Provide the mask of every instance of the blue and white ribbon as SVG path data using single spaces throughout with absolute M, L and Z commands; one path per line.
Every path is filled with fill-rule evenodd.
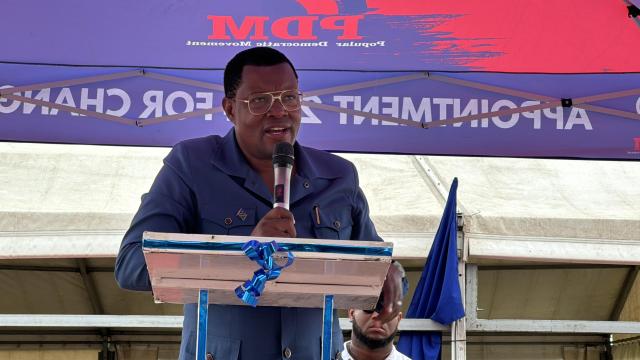
M 292 264 L 295 258 L 291 251 L 286 250 L 282 248 L 274 241 L 266 243 L 261 243 L 255 240 L 250 240 L 242 246 L 242 250 L 249 259 L 256 262 L 261 268 L 254 272 L 253 278 L 247 281 L 235 289 L 236 294 L 245 304 L 256 307 L 267 281 L 276 280 L 280 275 L 282 270 Z M 287 251 L 287 262 L 282 265 L 277 264 L 273 255 L 277 252 L 283 252 Z

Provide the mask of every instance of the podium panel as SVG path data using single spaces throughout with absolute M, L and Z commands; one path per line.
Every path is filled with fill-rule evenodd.
M 288 250 L 296 257 L 289 267 L 283 269 L 278 279 L 267 281 L 257 306 L 302 307 L 323 308 L 325 294 L 333 294 L 334 308 L 341 309 L 354 308 L 371 309 L 375 306 L 390 264 L 393 244 L 385 242 L 286 238 L 270 238 L 145 232 L 143 236 L 143 248 L 156 302 L 179 303 L 197 303 L 200 289 L 209 289 L 208 303 L 213 304 L 224 304 L 241 305 L 245 304 L 235 295 L 235 289 L 251 278 L 260 266 L 243 252 L 242 246 L 252 239 L 265 244 L 274 240 L 283 251 L 278 251 L 273 256 L 275 263 L 285 262 Z

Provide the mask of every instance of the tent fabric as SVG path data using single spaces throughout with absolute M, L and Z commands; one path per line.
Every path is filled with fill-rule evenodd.
M 56 360 L 60 359 L 77 360 L 94 360 L 98 358 L 98 350 L 93 349 L 63 350 L 48 349 L 30 350 L 0 350 L 0 360 Z
M 638 164 L 629 162 L 522 159 L 490 159 L 453 157 L 341 154 L 355 163 L 378 231 L 396 243 L 394 252 L 409 269 L 410 284 L 417 284 L 422 266 L 441 217 L 444 200 L 417 160 L 424 160 L 439 179 L 459 178 L 458 200 L 460 210 L 464 210 L 464 236 L 491 235 L 498 239 L 516 233 L 522 241 L 541 236 L 551 238 L 573 236 L 591 238 L 603 243 L 614 242 L 618 239 L 638 240 L 640 195 L 635 184 L 640 183 Z M 24 243 L 39 244 L 56 241 L 52 251 L 71 251 L 70 246 L 80 247 L 93 242 L 103 249 L 104 258 L 85 259 L 106 314 L 180 315 L 180 305 L 154 304 L 149 294 L 129 292 L 118 289 L 111 270 L 121 237 L 138 205 L 140 196 L 148 189 L 168 150 L 163 148 L 123 147 L 50 144 L 0 143 L 0 247 L 5 251 Z M 626 268 L 515 270 L 519 263 L 510 262 L 511 270 L 479 270 L 479 316 L 489 318 L 540 318 L 605 320 L 614 308 L 627 272 Z M 3 270 L 9 266 L 77 267 L 76 259 L 0 260 L 0 292 L 8 296 L 0 298 L 0 310 L 4 313 L 92 313 L 81 277 L 77 273 L 16 270 Z M 531 357 L 537 350 L 524 349 L 523 345 L 470 347 L 469 354 L 488 354 L 484 359 L 495 359 L 510 353 Z M 639 322 L 633 298 L 637 296 L 637 280 L 621 319 Z M 39 287 L 47 288 L 55 283 L 66 296 L 48 300 L 33 291 Z M 549 345 L 548 353 L 561 354 L 560 345 Z
M 459 199 L 465 208 L 464 221 L 466 235 L 517 236 L 523 239 L 539 237 L 550 238 L 589 238 L 597 241 L 640 239 L 640 189 L 629 184 L 640 183 L 640 174 L 635 163 L 626 162 L 458 158 L 447 157 L 427 157 L 440 178 L 449 179 L 458 176 L 462 183 Z M 1 238 L 56 237 L 100 238 L 101 246 L 117 250 L 120 237 L 138 206 L 140 195 L 147 191 L 168 150 L 164 148 L 156 148 L 0 143 L 0 220 Z M 371 213 L 379 231 L 391 237 L 402 235 L 403 242 L 397 243 L 398 257 L 416 258 L 415 254 L 428 252 L 430 240 L 437 227 L 443 202 L 434 187 L 424 177 L 424 171 L 412 157 L 388 155 L 378 156 L 349 154 L 343 156 L 354 161 L 361 174 L 360 179 L 371 204 Z
M 627 275 L 627 268 L 563 268 L 519 269 L 511 267 L 502 270 L 498 268 L 479 271 L 478 294 L 478 318 L 487 319 L 534 319 L 565 320 L 609 320 Z M 640 317 L 628 317 L 628 321 L 638 321 Z M 633 302 L 631 295 L 628 301 Z
M 640 358 L 640 342 L 634 342 L 630 343 L 626 343 L 617 345 L 613 347 L 613 360 L 629 360 L 636 359 Z
M 2 199 L 1 210 L 4 216 L 0 217 L 1 231 L 14 231 L 27 232 L 31 231 L 112 230 L 121 230 L 127 227 L 133 213 L 137 208 L 141 194 L 147 191 L 168 150 L 159 148 L 131 148 L 52 145 L 8 143 L 3 143 L 0 153 L 0 176 L 3 186 L 0 192 Z
M 125 344 L 116 346 L 117 359 L 153 360 L 173 360 L 179 357 L 179 352 L 177 349 L 173 350 L 165 348 L 168 346 L 162 346 L 124 345 Z
M 151 347 L 140 347 L 122 346 L 118 346 L 116 350 L 117 356 L 120 359 L 128 359 L 151 360 L 159 360 L 159 349 Z
M 27 314 L 46 313 L 88 314 L 92 313 L 90 300 L 83 288 L 82 281 L 78 275 L 73 273 L 57 273 L 14 271 L 1 271 L 0 276 L 0 281 L 3 293 L 0 303 L 3 313 L 23 313 Z
M 0 179 L 2 200 L 0 204 L 0 229 L 4 232 L 58 232 L 87 231 L 104 232 L 125 230 L 128 226 L 132 215 L 139 205 L 141 195 L 148 190 L 168 151 L 166 148 L 157 148 L 0 143 Z M 389 157 L 384 164 L 371 157 L 353 155 L 352 159 L 362 166 L 362 171 L 387 174 L 384 178 L 377 176 L 361 176 L 362 184 L 381 196 L 387 203 L 372 202 L 371 208 L 380 231 L 392 233 L 422 233 L 434 230 L 439 220 L 440 206 L 428 186 L 417 173 L 410 158 L 395 156 Z
M 632 321 L 635 319 L 640 319 L 640 283 L 636 283 L 631 289 L 629 293 L 628 300 L 625 305 L 620 315 L 620 320 L 627 320 Z
M 465 227 L 467 233 L 559 238 L 576 238 L 634 240 L 640 239 L 640 189 L 631 185 L 640 181 L 640 174 L 636 163 L 608 162 L 604 161 L 580 162 L 565 160 L 532 160 L 475 158 L 471 159 L 460 159 L 449 157 L 430 157 L 431 161 L 441 177 L 447 179 L 458 176 L 461 184 L 459 197 L 466 208 Z
M 581 345 L 566 345 L 562 346 L 547 344 L 532 344 L 528 346 L 507 344 L 496 346 L 488 345 L 470 344 L 467 349 L 467 358 L 475 360 L 503 360 L 524 359 L 547 360 L 601 360 L 602 349 L 595 347 L 588 347 Z M 443 350 L 442 359 L 449 359 L 450 357 L 448 346 L 443 346 Z
M 0 289 L 4 295 L 0 298 L 0 308 L 4 314 L 95 314 L 86 286 L 78 270 L 76 259 L 22 259 L 18 260 L 0 260 Z M 182 306 L 173 304 L 154 304 L 151 293 L 126 291 L 119 288 L 114 279 L 113 270 L 115 259 L 115 252 L 112 258 L 100 259 L 85 259 L 90 281 L 95 285 L 97 300 L 105 314 L 114 315 L 182 315 Z
M 636 319 L 640 319 L 640 281 L 635 281 L 628 294 L 627 299 L 623 307 L 619 317 L 620 321 L 636 321 Z M 633 338 L 638 335 L 628 334 L 614 334 L 613 338 L 615 342 L 616 341 L 620 341 L 626 339 Z M 622 344 L 619 346 L 627 347 L 632 350 L 634 347 L 640 351 L 640 346 L 635 345 L 631 345 Z M 640 342 L 636 341 L 636 343 L 640 343 Z M 627 351 L 632 351 L 630 350 L 624 350 Z
M 596 347 L 578 346 L 567 346 L 563 348 L 563 360 L 597 360 L 601 359 L 602 350 Z
M 466 210 L 463 216 L 466 236 L 515 236 L 524 240 L 537 237 L 550 238 L 609 240 L 634 240 L 640 238 L 640 189 L 629 184 L 640 183 L 640 174 L 635 163 L 626 162 L 459 158 L 449 157 L 427 157 L 428 162 L 441 179 L 450 179 L 458 175 L 462 183 L 459 199 Z M 158 148 L 0 143 L 0 239 L 54 238 L 67 239 L 72 235 L 79 245 L 83 238 L 94 239 L 101 247 L 117 251 L 119 239 L 137 208 L 141 194 L 147 191 L 168 150 L 164 148 Z M 424 171 L 413 157 L 347 154 L 343 156 L 354 161 L 361 174 L 360 181 L 370 201 L 371 213 L 379 231 L 391 238 L 398 235 L 404 240 L 397 243 L 397 255 L 402 258 L 421 258 L 415 254 L 426 254 L 439 221 L 443 202 L 434 186 L 427 180 Z
M 218 109 L 206 110 L 219 102 L 220 69 L 231 55 L 244 48 L 266 41 L 289 54 L 302 73 L 301 87 L 309 94 L 303 117 L 309 131 L 300 134 L 307 144 L 331 150 L 441 155 L 462 154 L 442 144 L 452 144 L 465 155 L 639 160 L 638 118 L 640 111 L 637 89 L 640 61 L 638 20 L 627 17 L 627 1 L 609 0 L 586 4 L 564 3 L 550 7 L 545 0 L 474 2 L 392 0 L 340 1 L 287 1 L 275 6 L 269 2 L 242 3 L 193 0 L 165 3 L 116 1 L 97 5 L 74 0 L 64 4 L 9 0 L 0 15 L 5 28 L 21 29 L 5 39 L 0 60 L 0 88 L 60 81 L 64 84 L 0 91 L 0 132 L 2 140 L 109 144 L 170 145 L 183 138 L 224 132 L 229 125 Z M 469 235 L 530 238 L 592 239 L 601 242 L 639 239 L 637 177 L 634 163 L 574 163 L 460 159 L 429 157 L 443 179 L 464 175 L 473 174 L 461 189 L 460 198 L 468 210 L 464 218 Z M 0 247 L 12 249 L 7 244 L 38 244 L 28 251 L 43 251 L 38 245 L 60 240 L 59 245 L 47 249 L 68 251 L 69 247 L 96 243 L 106 258 L 117 250 L 118 240 L 160 163 L 161 154 L 137 159 L 137 149 L 114 157 L 106 147 L 87 157 L 71 151 L 49 157 L 45 146 L 30 153 L 17 145 L 7 154 L 0 150 Z M 371 212 L 381 232 L 398 240 L 399 256 L 421 262 L 428 246 L 425 235 L 436 230 L 440 200 L 432 185 L 414 182 L 423 175 L 413 160 L 402 160 L 419 175 L 394 179 L 399 188 L 415 191 L 402 198 L 424 198 L 415 208 L 391 201 Z M 424 72 L 433 78 L 314 94 L 313 90 Z M 75 299 L 86 299 L 77 276 L 37 274 L 33 278 L 65 286 Z M 139 76 L 78 84 L 79 78 L 114 74 L 134 70 Z M 106 273 L 95 276 L 100 295 L 111 299 L 113 280 Z M 437 121 L 486 112 L 502 113 L 440 127 Z M 200 112 L 190 118 L 153 124 L 153 118 L 191 110 Z M 59 105 L 95 111 L 101 117 L 68 115 Z M 579 103 L 581 98 L 624 90 L 624 95 Z M 16 300 L 29 309 L 37 308 L 37 301 L 15 292 Z M 602 281 L 618 283 L 618 272 L 601 276 Z M 596 311 L 599 317 L 614 305 L 603 303 Z M 513 346 L 490 350 L 515 355 Z M 125 306 L 111 305 L 107 311 L 131 311 Z M 521 112 L 516 106 L 551 107 Z M 539 310 L 525 307 L 519 314 L 526 317 Z M 613 287 L 603 287 L 603 297 L 612 298 Z M 475 89 L 452 84 L 473 80 Z M 573 281 L 588 285 L 577 276 L 558 276 Z M 180 77 L 179 83 L 159 79 L 168 76 Z M 28 102 L 35 99 L 51 101 L 36 106 Z M 431 81 L 437 76 L 447 76 L 450 82 Z M 554 316 L 570 316 L 562 306 Z M 409 120 L 411 126 L 397 126 L 398 120 Z M 77 307 L 55 301 L 63 310 Z M 368 192 L 373 204 L 379 194 Z M 528 348 L 518 354 L 537 354 Z M 478 90 L 489 84 L 494 91 Z M 371 181 L 376 189 L 386 187 Z M 566 181 L 553 177 L 562 173 Z M 380 172 L 368 176 L 383 178 Z
M 637 164 L 630 162 L 436 157 L 427 157 L 428 161 L 441 179 L 451 179 L 457 176 L 460 180 L 459 198 L 465 209 L 465 232 L 500 236 L 515 235 L 527 237 L 578 238 L 629 240 L 640 239 L 640 189 L 632 185 L 640 182 Z M 105 230 L 121 231 L 127 228 L 131 217 L 139 205 L 140 196 L 147 191 L 169 149 L 160 148 L 0 143 L 0 228 L 2 232 Z M 371 204 L 371 211 L 379 231 L 393 233 L 435 233 L 444 203 L 433 186 L 423 178 L 423 171 L 411 156 L 342 154 L 355 163 L 361 173 L 360 181 Z

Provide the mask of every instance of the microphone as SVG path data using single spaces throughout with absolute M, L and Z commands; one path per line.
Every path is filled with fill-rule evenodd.
M 290 182 L 292 169 L 294 162 L 294 150 L 292 145 L 287 142 L 282 142 L 275 145 L 272 159 L 274 170 L 274 195 L 273 208 L 280 207 L 289 210 Z

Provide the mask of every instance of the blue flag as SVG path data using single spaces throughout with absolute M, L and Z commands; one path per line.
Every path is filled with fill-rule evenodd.
M 458 264 L 456 252 L 457 236 L 457 227 L 456 196 L 458 181 L 454 177 L 443 215 L 422 274 L 405 317 L 414 318 L 431 319 L 443 324 L 449 324 L 464 316 L 463 300 L 458 279 Z M 441 341 L 441 332 L 402 332 L 398 345 L 398 350 L 415 360 L 423 360 L 440 359 Z

